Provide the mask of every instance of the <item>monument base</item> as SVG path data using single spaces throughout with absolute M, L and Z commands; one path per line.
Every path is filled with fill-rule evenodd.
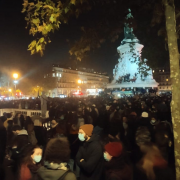
M 158 86 L 158 84 L 154 79 L 150 81 L 149 81 L 133 82 L 135 83 L 131 82 L 127 82 L 117 83 L 113 83 L 107 84 L 107 89 L 112 89 L 121 88 L 119 89 L 126 88 L 132 88 L 130 89 L 135 88 L 157 88 Z

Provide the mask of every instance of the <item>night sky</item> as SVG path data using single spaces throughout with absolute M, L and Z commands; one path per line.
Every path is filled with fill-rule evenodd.
M 21 13 L 23 0 L 0 0 L 0 56 L 1 70 L 10 73 L 16 71 L 20 73 L 22 78 L 22 82 L 28 79 L 38 84 L 38 77 L 43 76 L 46 67 L 48 67 L 55 63 L 63 64 L 68 62 L 70 64 L 74 59 L 68 54 L 69 46 L 66 39 L 73 41 L 81 37 L 81 33 L 80 28 L 81 24 L 83 24 L 85 20 L 80 18 L 76 20 L 77 19 L 71 19 L 68 25 L 60 25 L 60 30 L 51 35 L 51 43 L 47 45 L 43 58 L 38 54 L 34 55 L 30 55 L 30 53 L 27 49 L 28 45 L 33 39 L 33 37 L 29 35 L 28 29 L 25 29 L 26 23 L 24 19 L 25 15 Z M 112 71 L 118 59 L 117 47 L 119 46 L 121 41 L 123 38 L 123 32 L 121 36 L 115 43 L 106 42 L 102 46 L 102 47 L 94 51 L 90 51 L 87 57 L 79 64 L 82 66 L 94 68 L 98 70 L 105 71 L 112 75 Z M 161 38 L 161 44 L 163 41 Z M 164 50 L 164 46 L 162 43 L 163 48 Z M 165 55 L 168 56 L 168 54 Z

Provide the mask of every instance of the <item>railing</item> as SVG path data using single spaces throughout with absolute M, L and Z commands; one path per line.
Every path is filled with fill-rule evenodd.
M 3 113 L 7 112 L 5 113 L 11 113 L 12 111 L 13 114 L 20 113 L 24 115 L 25 116 L 30 116 L 31 117 L 35 115 L 41 116 L 41 110 L 37 110 L 25 109 L 19 109 L 8 108 L 4 109 L 0 109 L 0 116 L 3 116 Z M 49 117 L 48 112 L 47 110 L 46 114 L 46 118 L 48 118 Z

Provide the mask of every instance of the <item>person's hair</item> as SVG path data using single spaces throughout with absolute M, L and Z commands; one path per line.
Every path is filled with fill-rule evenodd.
M 15 118 L 17 118 L 19 114 L 21 114 L 19 111 L 17 114 L 16 112 Z
M 33 121 L 32 121 L 31 117 L 27 116 L 25 121 L 24 124 L 25 129 L 28 130 L 28 125 L 34 125 Z
M 7 118 L 11 118 L 12 116 L 12 114 L 11 113 L 7 113 L 6 116 Z
M 31 156 L 34 152 L 35 149 L 43 149 L 41 147 L 36 145 L 34 146 L 33 146 L 31 144 L 27 145 L 27 146 L 24 151 L 24 153 L 23 151 L 24 156 L 21 161 L 21 164 L 25 164 L 29 165 L 33 164 L 33 162 Z
M 23 129 L 18 125 L 13 125 L 12 130 L 12 131 L 21 130 Z
M 58 164 L 62 162 L 67 162 L 69 160 L 70 156 L 70 149 L 68 140 L 65 138 L 54 138 L 50 140 L 47 145 L 45 152 L 44 160 L 49 162 L 49 163 L 53 162 L 54 163 L 58 163 Z

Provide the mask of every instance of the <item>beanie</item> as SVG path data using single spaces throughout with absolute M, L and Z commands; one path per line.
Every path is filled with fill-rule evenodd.
M 28 135 L 27 131 L 23 129 L 19 131 L 18 135 Z
M 121 143 L 119 142 L 111 142 L 105 145 L 105 149 L 111 156 L 115 157 L 119 157 L 121 155 L 122 151 L 123 148 Z
M 143 112 L 141 116 L 144 118 L 147 118 L 148 117 L 148 113 L 147 112 Z
M 80 125 L 80 129 L 81 129 L 89 136 L 91 136 L 93 131 L 94 126 L 91 124 L 85 124 L 81 126 Z

